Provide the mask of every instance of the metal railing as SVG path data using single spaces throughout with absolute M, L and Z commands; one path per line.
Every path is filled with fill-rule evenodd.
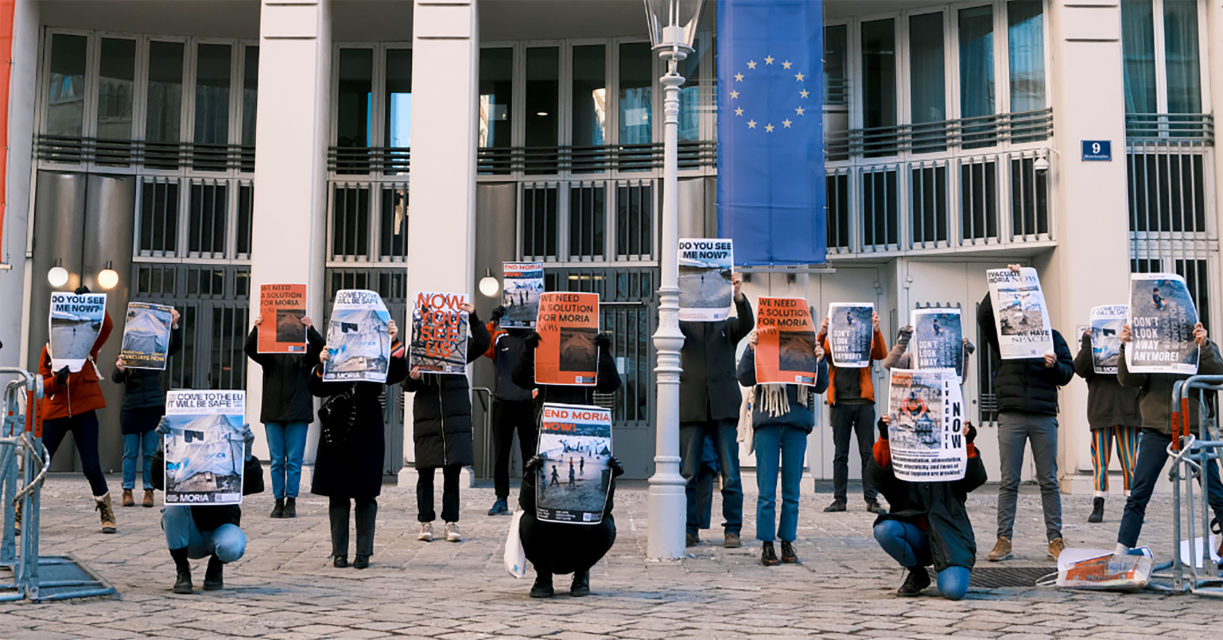
M 1186 142 L 1202 145 L 1213 145 L 1213 119 L 1212 114 L 1129 113 L 1125 119 L 1127 141 L 1167 140 L 1181 143 Z
M 934 122 L 827 132 L 825 136 L 826 156 L 829 161 L 847 160 L 852 157 L 884 157 L 905 154 L 937 153 L 955 147 L 970 149 L 1045 140 L 1051 135 L 1053 124 L 1052 108 L 1040 110 L 1000 114 Z
M 254 172 L 255 150 L 254 145 L 227 145 L 104 139 L 47 135 L 39 134 L 34 138 L 34 154 L 42 162 L 73 164 L 91 164 L 119 167 L 142 167 L 155 170 L 193 169 L 199 171 L 239 171 L 245 173 Z

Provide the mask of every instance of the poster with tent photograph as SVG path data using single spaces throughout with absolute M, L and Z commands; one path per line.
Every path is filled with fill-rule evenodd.
M 48 353 L 50 357 L 52 370 L 57 371 L 66 365 L 71 373 L 80 371 L 87 360 L 104 323 L 106 300 L 106 294 L 78 294 L 57 292 L 51 294 L 50 307 Z
M 165 370 L 172 326 L 172 307 L 142 302 L 129 302 L 126 313 L 121 353 L 125 368 L 140 369 Z
M 601 523 L 611 483 L 612 430 L 610 410 L 602 407 L 545 403 L 541 414 L 538 453 L 543 462 L 537 471 L 536 486 L 536 517 L 542 521 L 593 525 Z
M 1120 333 L 1128 315 L 1128 305 L 1103 305 L 1093 307 L 1090 313 L 1090 339 L 1093 361 L 1093 370 L 1096 374 L 1113 375 L 1117 374 L 1121 348 Z
M 499 323 L 501 328 L 534 328 L 538 313 L 540 296 L 544 290 L 544 276 L 542 263 L 536 262 L 525 263 L 519 262 L 503 262 L 503 273 L 502 305 L 505 311 Z
M 1046 304 L 1036 270 L 1030 267 L 1024 267 L 1015 273 L 1008 268 L 987 270 L 986 275 L 993 309 L 1001 359 L 1018 359 L 1041 358 L 1043 354 L 1053 352 L 1053 340 Z
M 199 505 L 241 504 L 245 452 L 244 427 L 245 391 L 169 390 L 166 399 L 166 417 L 171 431 L 164 436 L 165 478 L 165 504 L 170 505 L 178 504 Z
M 385 382 L 389 363 L 391 340 L 389 333 L 390 315 L 381 297 L 377 292 L 366 290 L 340 290 L 336 293 L 327 333 L 327 347 L 330 359 L 325 363 L 323 378 L 328 381 L 356 381 Z

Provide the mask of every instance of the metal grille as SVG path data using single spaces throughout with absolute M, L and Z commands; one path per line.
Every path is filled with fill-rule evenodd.
M 831 160 L 841 160 L 851 157 L 882 157 L 936 151 L 948 147 L 968 149 L 987 147 L 1014 142 L 1033 142 L 1047 139 L 1052 133 L 1053 123 L 1052 108 L 1041 110 L 974 117 L 965 119 L 849 130 L 830 130 L 824 139 Z
M 240 171 L 253 174 L 255 153 L 253 145 L 212 145 L 124 140 L 115 140 L 44 135 L 39 134 L 34 139 L 34 152 L 39 161 L 79 165 L 93 163 L 112 166 L 132 166 L 160 170 L 175 170 L 182 166 L 211 171 Z
M 947 173 L 945 164 L 921 165 L 912 169 L 910 191 L 911 213 L 911 233 L 913 247 L 927 247 L 945 245 L 948 238 Z
M 569 189 L 570 202 L 569 211 L 569 258 L 576 260 L 602 260 L 605 254 L 606 200 L 606 187 L 601 183 L 593 184 L 570 184 Z
M 380 260 L 386 262 L 405 262 L 407 257 L 409 200 L 407 184 L 395 184 L 381 186 L 381 201 L 379 235 Z
M 978 326 L 976 341 L 978 347 L 977 352 L 979 423 L 983 425 L 996 423 L 998 412 L 997 396 L 994 391 L 994 374 L 999 361 L 995 356 L 979 325 Z M 975 308 L 973 318 L 979 311 L 980 303 L 978 302 Z
M 827 213 L 826 219 L 827 247 L 830 251 L 835 248 L 850 249 L 850 207 L 849 176 L 846 170 L 837 170 L 826 176 L 826 191 Z
M 239 258 L 250 258 L 251 249 L 253 205 L 253 182 L 243 181 L 238 184 L 238 194 L 236 224 L 235 252 Z
M 1141 139 L 1175 139 L 1179 141 L 1195 140 L 1201 143 L 1210 144 L 1213 140 L 1213 117 L 1209 114 L 1126 113 L 1126 139 L 1131 142 Z
M 1127 153 L 1127 167 L 1130 227 L 1131 232 L 1207 232 L 1206 211 L 1206 190 L 1204 170 L 1205 151 L 1196 148 L 1178 149 L 1150 149 L 1134 150 Z
M 560 258 L 558 250 L 559 221 L 558 202 L 558 186 L 553 183 L 548 184 L 524 184 L 522 190 L 522 217 L 520 243 L 522 256 L 525 260 L 544 261 L 555 261 Z
M 159 178 L 144 178 L 141 183 L 138 254 L 144 256 L 175 254 L 177 246 L 179 199 L 179 184 L 176 180 Z
M 864 171 L 861 176 L 862 184 L 863 236 L 864 249 L 884 249 L 895 246 L 898 242 L 897 183 L 897 170 L 884 168 L 876 171 Z
M 227 208 L 227 184 L 212 180 L 191 180 L 189 190 L 188 251 L 193 257 L 220 258 L 225 256 Z
M 1131 272 L 1138 273 L 1174 272 L 1183 277 L 1191 297 L 1197 309 L 1200 323 L 1210 329 L 1210 280 L 1209 261 L 1205 259 L 1154 259 L 1132 258 L 1131 263 Z
M 336 183 L 332 185 L 330 210 L 331 260 L 344 261 L 352 261 L 366 258 L 369 254 L 370 218 L 370 186 L 365 184 Z
M 996 240 L 998 235 L 997 166 L 994 161 L 966 160 L 960 165 L 960 179 L 962 219 L 962 239 L 966 241 L 987 240 Z
M 617 184 L 616 240 L 616 260 L 641 260 L 650 259 L 653 255 L 654 206 L 655 202 L 653 181 L 634 181 Z
M 1048 191 L 1047 172 L 1037 172 L 1034 167 L 1034 157 L 1023 157 L 1011 159 L 1011 197 L 1012 233 L 1014 238 L 1033 239 L 1047 235 L 1049 231 L 1048 214 Z
M 970 572 L 969 586 L 987 589 L 1017 587 L 1035 587 L 1037 581 L 1057 572 L 1057 568 L 1053 566 L 1041 567 L 982 567 L 978 566 Z

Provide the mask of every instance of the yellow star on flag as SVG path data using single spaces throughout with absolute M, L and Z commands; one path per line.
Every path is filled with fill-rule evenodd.
M 756 69 L 757 64 L 756 61 L 752 60 L 748 61 L 747 65 L 749 69 Z
M 735 111 L 735 115 L 738 116 L 742 116 L 744 112 L 745 111 L 741 108 L 736 108 Z
M 784 128 L 791 128 L 792 121 L 788 119 L 783 120 L 783 122 Z
M 766 65 L 772 65 L 774 60 L 776 60 L 774 58 L 770 56 L 766 56 L 765 61 Z
M 773 131 L 775 127 L 774 127 L 771 123 L 766 125 L 766 132 L 769 133 L 773 132 Z
M 787 60 L 782 62 L 783 69 L 789 70 L 793 64 L 789 61 Z
M 736 81 L 741 82 L 744 78 L 743 74 L 735 74 L 734 78 L 735 76 Z
M 749 128 L 756 128 L 757 121 L 753 120 L 749 120 L 748 123 Z
M 805 114 L 805 110 L 803 107 L 799 107 L 795 110 L 797 114 L 797 115 L 801 116 Z
M 810 92 L 804 89 L 800 91 L 800 95 L 803 99 L 808 98 Z
M 805 78 L 804 74 L 800 73 L 799 73 L 795 75 L 796 80 L 800 82 L 802 82 Z
M 739 95 L 739 91 L 734 91 L 732 90 L 729 94 L 731 99 L 737 99 Z

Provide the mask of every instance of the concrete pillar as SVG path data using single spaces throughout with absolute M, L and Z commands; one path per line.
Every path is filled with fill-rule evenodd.
M 1120 2 L 1116 0 L 1056 0 L 1051 4 L 1049 85 L 1054 117 L 1054 135 L 1049 176 L 1055 213 L 1057 248 L 1033 261 L 1041 276 L 1053 327 L 1063 334 L 1074 354 L 1078 348 L 1075 326 L 1087 323 L 1092 306 L 1128 302 L 1129 251 L 1126 172 Z M 1068 477 L 1078 470 L 1091 469 L 1090 437 L 1086 416 L 1086 384 L 1078 378 L 1063 388 L 1059 418 L 1059 466 L 1063 491 L 1069 491 Z M 1112 161 L 1081 161 L 1082 140 L 1110 140 Z
M 330 129 L 331 25 L 329 0 L 262 0 L 260 30 L 259 83 L 256 128 L 256 162 L 252 225 L 250 313 L 257 313 L 261 283 L 305 283 L 308 287 L 308 316 L 321 324 L 324 301 L 324 282 L 327 191 L 327 150 Z M 260 366 L 251 363 L 247 385 L 247 419 L 255 428 L 257 453 L 267 458 L 265 433 L 258 426 L 263 383 Z M 314 426 L 307 445 L 307 462 L 311 462 L 319 431 Z M 325 335 L 326 327 L 317 327 Z
M 1206 39 L 1200 48 L 1205 80 L 1203 87 L 1202 106 L 1203 112 L 1213 114 L 1217 122 L 1220 115 L 1218 107 L 1223 106 L 1223 44 L 1223 4 L 1223 0 L 1207 0 L 1205 15 Z M 1223 206 L 1220 206 L 1220 189 L 1223 185 L 1223 167 L 1216 153 L 1213 161 L 1214 193 L 1206 194 L 1206 203 L 1215 202 L 1214 213 L 1216 217 L 1216 229 L 1223 228 Z M 1206 328 L 1211 332 L 1211 338 L 1217 343 L 1223 344 L 1223 323 L 1216 319 L 1212 326 Z M 1214 290 L 1219 291 L 1221 282 L 1219 278 L 1223 273 L 1223 268 L 1215 264 L 1210 272 Z M 1216 302 L 1214 308 L 1220 310 L 1223 306 Z

